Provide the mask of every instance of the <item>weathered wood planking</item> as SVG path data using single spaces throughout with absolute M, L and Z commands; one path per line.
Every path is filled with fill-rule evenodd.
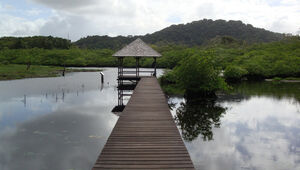
M 142 78 L 135 89 L 132 96 L 115 126 L 109 138 L 93 168 L 93 170 L 106 169 L 187 169 L 194 169 L 192 162 L 171 115 L 166 99 L 155 77 L 150 77 L 148 78 Z

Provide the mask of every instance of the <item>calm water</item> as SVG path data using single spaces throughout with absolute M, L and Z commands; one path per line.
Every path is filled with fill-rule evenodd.
M 57 170 L 86 169 L 90 170 L 111 131 L 115 124 L 118 117 L 110 112 L 117 100 L 116 81 L 115 82 L 116 69 L 108 69 L 105 73 L 105 83 L 102 87 L 100 83 L 99 73 L 75 73 L 69 74 L 65 77 L 28 79 L 9 81 L 0 81 L 0 170 L 34 170 L 53 169 Z
M 119 117 L 110 112 L 117 103 L 117 90 L 116 88 L 117 68 L 104 68 L 105 80 L 104 85 L 101 85 L 99 72 L 88 72 L 67 74 L 66 77 L 28 79 L 8 81 L 0 81 L 0 170 L 84 170 L 91 169 L 97 158 L 118 118 Z M 158 70 L 158 75 L 162 75 L 162 70 Z
M 104 144 L 119 117 L 110 112 L 117 102 L 116 77 L 117 71 L 113 68 L 105 68 L 105 84 L 101 86 L 99 73 L 95 72 L 75 73 L 69 74 L 65 77 L 28 79 L 8 81 L 0 81 L 0 170 L 42 170 L 46 169 L 65 170 L 80 170 L 91 169 Z M 171 98 L 170 103 L 176 104 L 172 112 L 185 141 L 195 166 L 199 169 L 215 170 L 224 169 L 300 169 L 300 83 L 274 85 L 270 83 L 250 83 L 239 85 L 234 95 L 222 97 L 219 101 L 207 103 L 195 101 L 186 101 L 181 98 Z
M 249 170 L 264 170 L 268 169 L 277 170 L 300 170 L 300 83 L 296 83 L 274 84 L 266 82 L 264 83 L 244 83 L 237 86 L 234 95 L 221 97 L 218 101 L 212 102 L 186 101 L 181 98 L 171 98 L 170 103 L 176 104 L 172 112 L 184 139 L 194 164 L 197 169 L 212 170 L 238 170 L 242 169 Z

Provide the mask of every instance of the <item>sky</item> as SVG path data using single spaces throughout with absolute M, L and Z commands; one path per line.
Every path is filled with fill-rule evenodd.
M 89 35 L 103 35 L 116 36 L 121 35 L 125 36 L 130 35 L 142 35 L 160 30 L 168 26 L 175 24 L 187 23 L 203 19 L 209 19 L 240 20 L 246 24 L 250 24 L 256 27 L 263 28 L 275 32 L 283 33 L 300 34 L 300 0 L 199 0 L 0 0 L 0 37 L 5 36 L 19 36 L 48 35 L 68 38 L 74 41 Z

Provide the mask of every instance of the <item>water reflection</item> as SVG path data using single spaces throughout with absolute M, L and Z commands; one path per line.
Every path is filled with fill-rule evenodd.
M 2 132 L 0 138 L 0 166 L 2 170 L 9 170 L 30 169 L 34 170 L 43 169 L 91 169 L 94 162 L 102 147 L 103 147 L 112 127 L 113 127 L 115 120 L 106 115 L 97 115 L 92 113 L 97 111 L 98 109 L 93 110 L 86 108 L 83 110 L 77 108 L 77 110 L 60 110 L 44 116 L 40 116 L 36 118 L 17 125 L 15 129 L 7 129 Z M 81 114 L 82 110 L 87 114 Z M 92 114 L 88 115 L 90 111 Z
M 66 74 L 65 77 L 43 78 L 27 79 L 7 81 L 0 81 L 0 170 L 52 170 L 91 169 L 94 164 L 118 118 L 119 117 L 110 112 L 117 101 L 117 68 L 104 68 L 105 80 L 102 85 L 99 72 L 87 72 Z
M 234 92 L 249 96 L 267 96 L 272 98 L 281 99 L 285 99 L 283 98 L 290 99 L 294 99 L 300 102 L 300 83 L 284 83 L 264 82 L 242 82 L 242 83 L 234 85 Z
M 15 170 L 24 169 L 28 170 L 73 169 L 91 169 L 104 144 L 116 122 L 118 117 L 110 113 L 116 99 L 116 69 L 105 68 L 106 77 L 105 82 L 102 86 L 100 80 L 98 73 L 88 73 L 90 72 L 66 74 L 66 77 L 27 79 L 0 82 L 0 170 Z
M 116 76 L 117 70 L 114 68 L 105 68 L 105 81 L 103 85 L 101 82 L 100 77 L 98 72 L 91 72 L 69 73 L 64 77 L 42 78 L 25 79 L 8 81 L 0 81 L 0 88 L 1 86 L 0 93 L 1 93 L 0 98 L 0 102 L 5 101 L 11 100 L 15 98 L 24 97 L 24 95 L 29 96 L 43 95 L 54 96 L 65 93 L 81 93 L 92 90 L 97 90 L 101 91 L 101 89 L 105 88 L 116 87 Z
M 290 83 L 274 84 L 267 82 L 262 82 L 258 83 L 243 83 L 235 87 L 234 95 L 224 96 L 214 104 L 195 104 L 187 102 L 182 104 L 176 104 L 177 112 L 172 114 L 178 114 L 179 129 L 183 127 L 182 134 L 196 169 L 211 170 L 220 170 L 224 169 L 239 170 L 241 169 L 254 170 L 275 169 L 274 170 L 300 169 L 300 120 L 299 83 Z M 212 110 L 216 116 L 204 116 L 199 112 L 210 112 L 206 110 Z M 226 114 L 220 112 L 226 107 Z M 209 136 L 213 134 L 213 140 L 209 140 Z M 185 102 L 184 98 L 175 100 Z M 214 128 L 216 123 L 218 128 Z
M 207 101 L 192 99 L 194 100 L 190 99 L 185 102 L 182 102 L 179 108 L 178 109 L 177 107 L 175 120 L 178 126 L 180 127 L 183 138 L 187 141 L 191 141 L 198 137 L 201 133 L 203 140 L 211 140 L 213 139 L 213 135 L 212 128 L 214 127 L 219 128 L 221 123 L 220 119 L 225 113 L 226 109 L 218 105 L 217 105 L 215 101 Z

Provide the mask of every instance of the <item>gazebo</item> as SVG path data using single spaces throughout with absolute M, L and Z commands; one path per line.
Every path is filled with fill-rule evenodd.
M 116 52 L 113 56 L 118 58 L 118 106 L 116 106 L 113 110 L 114 113 L 117 110 L 123 110 L 125 106 L 124 107 L 123 98 L 125 96 L 129 96 L 132 94 L 123 92 L 135 90 L 134 89 L 135 87 L 140 78 L 146 76 L 156 76 L 157 73 L 156 68 L 156 61 L 157 57 L 161 57 L 161 54 L 156 51 L 139 38 L 137 38 L 137 39 L 126 46 L 120 50 Z M 152 65 L 153 69 L 152 71 L 142 70 L 140 68 L 140 59 L 143 58 L 153 58 L 153 63 Z M 127 57 L 131 57 L 135 58 L 136 64 L 135 68 L 124 68 L 124 58 Z M 149 75 L 145 75 L 145 74 L 150 73 Z
M 133 77 L 132 74 L 135 74 L 135 77 L 139 77 L 139 74 L 142 72 L 150 72 L 148 71 L 140 71 L 140 69 L 139 62 L 140 58 L 153 58 L 154 60 L 154 71 L 152 75 L 155 76 L 156 76 L 156 59 L 157 57 L 161 57 L 161 55 L 149 46 L 139 38 L 137 39 L 126 46 L 112 55 L 115 57 L 118 57 L 118 78 L 125 77 L 123 78 L 127 77 L 127 79 Z M 123 59 L 126 57 L 134 57 L 136 60 L 136 65 L 135 72 L 129 71 L 125 71 L 123 65 Z

